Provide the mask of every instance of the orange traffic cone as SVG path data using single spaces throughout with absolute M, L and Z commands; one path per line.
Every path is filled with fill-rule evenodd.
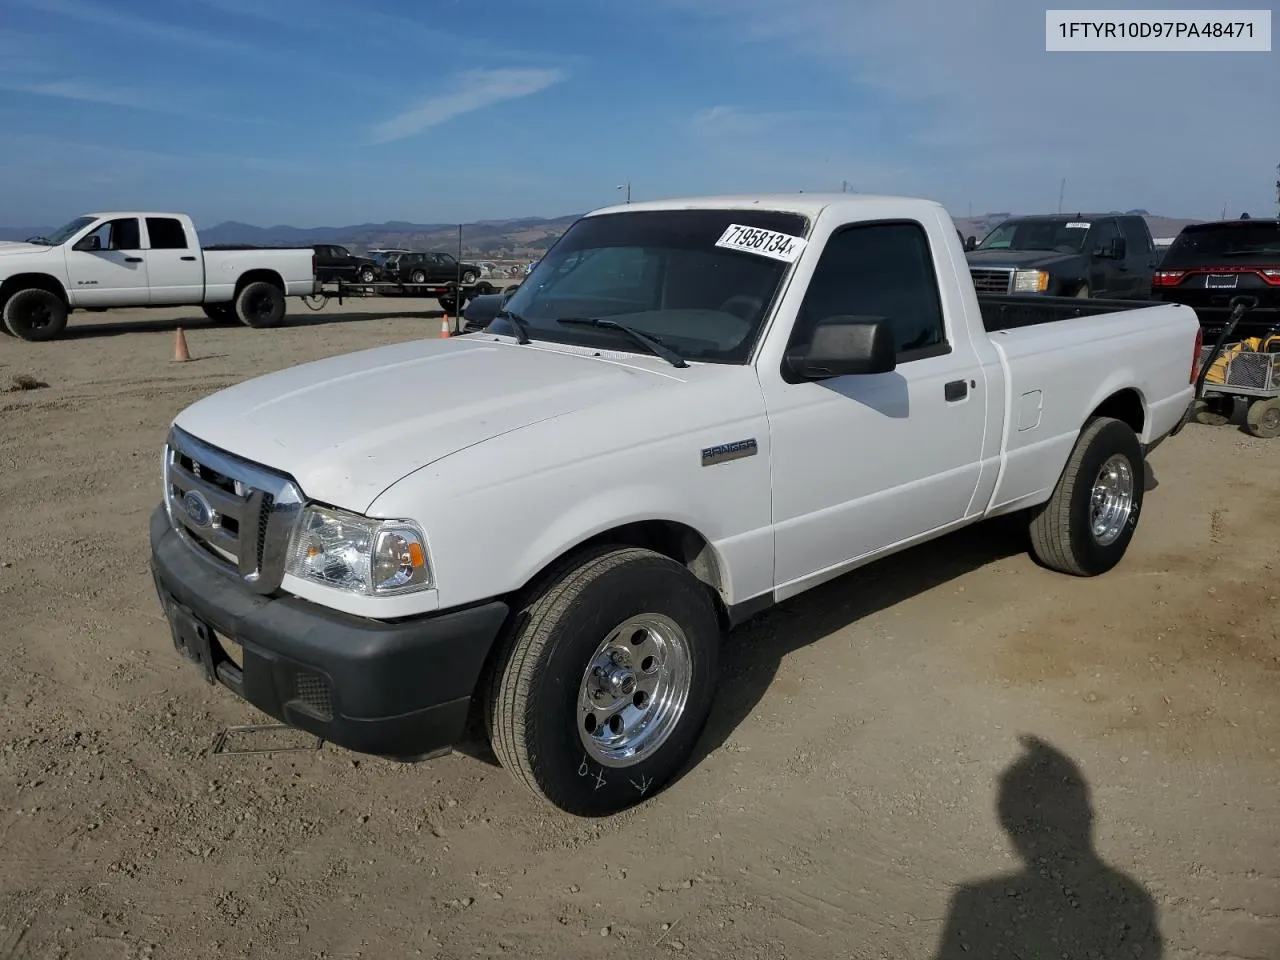
M 176 329 L 173 362 L 186 362 L 191 359 L 183 329 L 180 327 Z
M 440 337 L 443 338 L 448 338 L 451 336 L 450 327 L 450 320 L 449 316 L 446 312 L 442 318 Z

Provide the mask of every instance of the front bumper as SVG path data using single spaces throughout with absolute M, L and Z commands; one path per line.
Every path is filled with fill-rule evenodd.
M 419 618 L 386 622 L 355 617 L 293 597 L 262 597 L 208 565 L 171 526 L 162 505 L 150 518 L 151 567 L 160 604 L 169 622 L 176 649 L 197 665 L 209 683 L 220 683 L 275 719 L 354 751 L 398 758 L 415 758 L 453 746 L 464 734 L 481 671 L 508 614 L 508 604 L 498 601 Z

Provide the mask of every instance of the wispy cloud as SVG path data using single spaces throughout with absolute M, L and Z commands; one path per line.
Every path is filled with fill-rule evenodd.
M 521 62 L 530 63 L 529 51 L 513 50 L 497 44 L 491 38 L 477 34 L 453 33 L 430 26 L 431 5 L 416 6 L 422 18 L 380 10 L 364 5 L 354 12 L 350 3 L 332 0 L 192 0 L 208 9 L 240 20 L 249 19 L 286 28 L 292 35 L 303 31 L 324 36 L 342 37 L 346 44 L 362 43 L 384 47 L 388 38 L 426 50 L 436 50 L 449 55 L 481 53 L 488 59 L 515 57 Z
M 451 88 L 373 126 L 370 141 L 375 144 L 387 143 L 407 138 L 459 116 L 497 104 L 535 94 L 566 79 L 566 72 L 557 68 L 545 69 L 475 69 L 460 73 Z
M 23 6 L 45 14 L 59 16 L 85 23 L 125 30 L 164 41 L 242 56 L 249 54 L 255 49 L 249 44 L 210 33 L 152 20 L 122 12 L 120 4 L 94 4 L 82 3 L 77 0 L 5 0 L 7 2 Z
M 19 82 L 0 78 L 0 88 L 8 91 L 62 99 L 91 104 L 98 104 L 161 112 L 170 112 L 154 104 L 144 93 L 113 88 L 96 83 L 76 80 L 65 80 L 46 82 Z
M 697 111 L 690 120 L 690 129 L 695 135 L 716 138 L 734 138 L 759 135 L 774 130 L 792 118 L 788 114 L 751 111 L 736 106 L 718 105 Z

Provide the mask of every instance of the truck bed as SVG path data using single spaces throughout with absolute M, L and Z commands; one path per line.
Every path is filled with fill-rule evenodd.
M 1034 295 L 1000 294 L 978 294 L 978 299 L 984 327 L 988 333 L 1072 319 L 1099 315 L 1160 305 L 1160 301 L 1105 299 L 1084 299 L 1069 297 L 1050 297 Z

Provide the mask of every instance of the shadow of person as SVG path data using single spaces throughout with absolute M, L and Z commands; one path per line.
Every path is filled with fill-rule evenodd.
M 1158 930 L 1154 900 L 1137 882 L 1104 863 L 1094 851 L 1092 841 L 1093 814 L 1088 785 L 1076 764 L 1055 747 L 1034 737 L 1022 737 L 1025 753 L 1001 775 L 997 805 L 999 820 L 1025 864 L 1022 872 L 962 886 L 953 896 L 935 960 L 1094 960 L 1154 960 L 1163 956 L 1163 939 Z

